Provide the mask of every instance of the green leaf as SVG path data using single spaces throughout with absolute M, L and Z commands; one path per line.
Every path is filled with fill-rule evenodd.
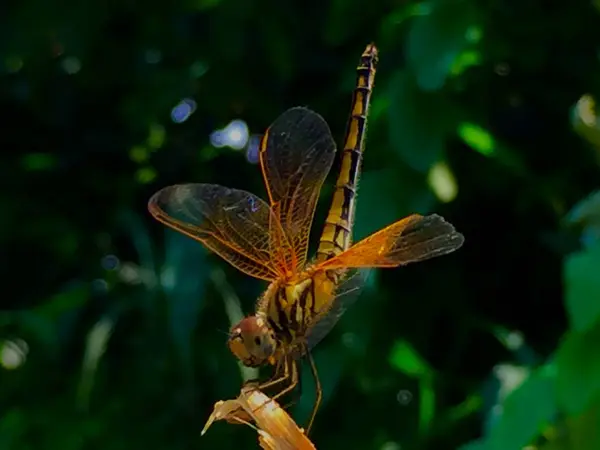
M 502 405 L 502 412 L 498 422 L 493 428 L 487 438 L 487 442 L 489 450 L 520 450 L 527 445 L 539 434 L 543 427 L 555 417 L 557 410 L 555 399 L 556 380 L 554 366 L 548 365 L 540 368 L 533 372 L 520 386 L 510 393 Z
M 393 76 L 388 95 L 391 99 L 389 110 L 390 139 L 392 144 L 409 166 L 418 172 L 425 173 L 443 156 L 445 139 L 456 119 L 456 113 L 443 95 L 423 92 L 416 84 L 414 77 L 409 72 L 398 72 Z
M 12 448 L 18 448 L 18 444 L 22 436 L 26 433 L 28 422 L 28 417 L 27 413 L 20 409 L 15 408 L 13 409 L 5 410 L 0 413 L 0 448 L 6 449 L 8 450 Z
M 600 225 L 600 190 L 598 190 L 593 192 L 582 200 L 580 201 L 570 210 L 565 219 L 569 224 L 596 225 Z
M 431 377 L 433 374 L 433 370 L 428 364 L 408 342 L 404 341 L 397 341 L 393 347 L 389 359 L 391 365 L 397 369 L 408 375 L 423 378 Z
M 566 258 L 564 266 L 565 296 L 565 301 L 572 329 L 579 331 L 583 331 L 589 329 L 597 320 L 600 316 L 600 246 L 596 246 L 585 251 L 573 254 Z
M 205 256 L 206 252 L 201 245 L 180 233 L 166 228 L 165 250 L 165 262 L 161 276 L 161 283 L 168 300 L 171 333 L 179 355 L 183 364 L 187 376 L 191 375 L 191 363 L 192 359 L 191 338 L 196 326 L 203 298 L 204 288 L 210 274 Z
M 29 153 L 22 157 L 21 161 L 22 165 L 26 171 L 45 171 L 54 169 L 57 165 L 58 161 L 55 155 L 47 153 Z
M 88 301 L 90 294 L 88 286 L 84 285 L 78 285 L 69 289 L 59 293 L 53 296 L 47 301 L 35 309 L 35 312 L 47 318 L 55 320 L 65 313 L 71 312 L 77 310 L 81 307 Z
M 430 3 L 421 2 L 423 3 L 400 3 L 394 10 L 382 17 L 382 20 L 380 30 L 380 41 L 391 41 L 397 33 L 397 31 L 404 22 L 415 16 L 426 15 L 430 14 L 432 8 Z
M 114 330 L 115 323 L 113 318 L 107 316 L 100 319 L 90 330 L 87 337 L 82 367 L 82 372 L 78 388 L 77 401 L 79 407 L 85 410 L 89 406 L 89 402 L 95 382 L 96 375 L 100 362 L 106 351 L 107 345 Z
M 409 67 L 413 70 L 416 75 L 419 86 L 424 90 L 433 91 L 442 88 L 447 77 L 453 68 L 456 60 L 468 43 L 469 31 L 474 25 L 475 20 L 473 11 L 470 7 L 471 3 L 461 0 L 439 0 L 432 2 L 431 14 L 415 17 L 408 35 L 407 50 Z
M 493 136 L 486 130 L 472 123 L 465 122 L 460 124 L 457 131 L 462 140 L 468 145 L 478 152 L 485 156 L 490 156 L 494 154 L 495 150 L 495 142 Z
M 459 450 L 489 450 L 489 446 L 485 440 L 484 439 L 480 439 L 478 440 L 472 441 L 460 447 Z
M 419 428 L 421 433 L 425 434 L 428 430 L 433 421 L 435 414 L 436 401 L 435 392 L 433 385 L 432 376 L 426 376 L 420 380 L 419 387 L 420 392 L 419 399 Z
M 155 258 L 152 241 L 149 234 L 149 230 L 138 213 L 134 213 L 128 210 L 126 210 L 120 214 L 120 220 L 124 227 L 128 230 L 138 257 L 141 267 L 155 274 L 156 270 Z
M 487 157 L 492 157 L 515 174 L 522 177 L 529 176 L 529 172 L 525 163 L 523 156 L 513 150 L 500 142 L 488 131 L 480 126 L 470 122 L 460 122 L 456 128 L 456 132 L 461 139 L 474 150 Z
M 563 450 L 566 439 L 570 445 L 570 448 L 580 450 L 596 450 L 600 448 L 600 433 L 597 432 L 600 430 L 600 401 L 596 400 L 590 407 L 580 414 L 566 418 L 566 429 L 565 438 L 556 442 L 564 446 L 551 447 L 556 450 Z M 540 450 L 550 450 L 550 447 L 544 447 Z
M 450 69 L 450 75 L 454 77 L 460 75 L 464 72 L 470 67 L 478 65 L 481 63 L 482 57 L 481 53 L 477 51 L 473 50 L 466 50 L 459 54 L 453 63 Z
M 569 212 L 566 216 L 564 222 L 568 225 L 576 225 L 582 228 L 582 232 L 581 241 L 585 247 L 592 247 L 600 243 L 600 191 L 596 191 L 577 203 Z
M 463 402 L 446 411 L 442 420 L 449 426 L 453 426 L 457 423 L 478 411 L 483 407 L 483 400 L 481 396 L 473 394 L 465 399 Z
M 600 392 L 600 354 L 598 350 L 600 346 L 600 320 L 597 320 L 593 327 L 583 332 L 572 331 L 568 333 L 557 351 L 556 357 L 557 373 L 557 393 L 559 404 L 569 412 L 574 414 L 582 412 L 594 399 L 598 399 Z

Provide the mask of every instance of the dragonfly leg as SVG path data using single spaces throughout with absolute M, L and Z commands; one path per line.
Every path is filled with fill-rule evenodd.
M 299 380 L 297 364 L 293 357 L 290 356 L 286 358 L 284 365 L 284 376 L 278 380 L 273 380 L 275 381 L 270 383 L 270 387 L 276 381 L 281 382 L 289 380 L 289 385 L 284 388 L 272 397 L 273 401 L 282 396 L 293 390 L 298 384 L 298 378 Z M 261 385 L 261 390 L 263 387 Z
M 312 356 L 312 355 L 308 349 L 306 349 L 306 356 L 310 366 L 311 372 L 313 376 L 315 384 L 316 395 L 314 404 L 310 419 L 307 426 L 306 431 L 306 435 L 308 436 L 311 430 L 313 424 L 322 399 L 322 389 L 317 370 L 316 365 Z
M 280 359 L 277 363 L 275 369 L 274 376 L 266 382 L 262 384 L 261 383 L 259 378 L 254 378 L 246 380 L 243 384 L 244 386 L 251 385 L 255 385 L 256 388 L 261 389 L 267 388 L 280 382 L 286 379 L 288 375 L 280 375 L 283 367 L 285 372 L 285 363 L 283 365 L 284 359 Z
M 272 378 L 258 386 L 259 390 L 264 390 L 285 382 L 290 379 L 291 375 L 289 366 L 289 362 L 286 357 L 278 362 L 275 372 L 274 376 Z M 280 373 L 283 372 L 283 374 Z
M 287 410 L 293 406 L 298 402 L 301 397 L 302 393 L 302 377 L 300 371 L 298 373 L 297 386 L 297 390 L 296 388 L 293 392 L 292 390 L 293 396 L 290 400 L 286 405 L 282 407 L 285 410 Z
M 276 400 L 293 390 L 298 384 L 298 379 L 299 379 L 296 361 L 291 357 L 286 357 L 283 365 L 284 369 L 284 375 L 258 386 L 261 391 L 265 389 L 289 380 L 289 385 L 282 389 L 269 400 L 257 407 L 255 411 L 263 407 L 271 400 Z

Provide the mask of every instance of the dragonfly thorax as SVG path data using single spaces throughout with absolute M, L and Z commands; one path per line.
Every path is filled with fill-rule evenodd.
M 274 363 L 273 358 L 277 349 L 277 343 L 274 332 L 265 319 L 258 315 L 253 315 L 243 319 L 231 329 L 228 346 L 231 351 L 245 366 L 252 367 L 258 367 L 267 363 Z

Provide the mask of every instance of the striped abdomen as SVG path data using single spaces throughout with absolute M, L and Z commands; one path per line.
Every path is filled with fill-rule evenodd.
M 373 86 L 378 58 L 377 49 L 374 44 L 369 44 L 361 56 L 361 62 L 357 68 L 357 80 L 353 95 L 351 113 L 348 123 L 343 147 L 341 169 L 335 187 L 333 198 L 321 237 L 317 253 L 317 262 L 321 262 L 337 255 L 350 247 L 352 239 L 352 228 L 354 216 L 356 190 L 364 147 L 368 110 Z
M 321 273 L 317 276 L 310 276 L 296 283 L 285 284 L 278 282 L 274 282 L 267 291 L 259 303 L 259 310 L 266 316 L 270 325 L 280 340 L 288 344 L 295 341 L 306 333 L 307 329 L 331 302 L 339 277 L 333 273 L 327 274 Z

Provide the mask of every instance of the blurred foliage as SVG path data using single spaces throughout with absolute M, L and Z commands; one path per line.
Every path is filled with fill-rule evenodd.
M 312 437 L 318 448 L 522 450 L 600 449 L 600 147 L 600 126 L 595 105 L 600 89 L 598 2 L 434 0 L 426 2 L 340 0 L 295 2 L 222 0 L 60 3 L 31 0 L 0 5 L 0 103 L 2 107 L 0 229 L 3 293 L 0 311 L 0 449 L 120 449 L 257 448 L 255 433 L 245 427 L 217 424 L 201 439 L 199 433 L 216 400 L 235 397 L 242 380 L 241 370 L 224 345 L 230 321 L 251 310 L 264 285 L 237 272 L 197 244 L 151 220 L 145 206 L 152 193 L 167 184 L 192 181 L 224 184 L 265 195 L 260 172 L 251 151 L 211 144 L 210 134 L 241 118 L 255 139 L 286 108 L 303 104 L 325 116 L 338 142 L 342 139 L 359 55 L 370 40 L 381 49 L 355 231 L 359 238 L 411 212 L 441 213 L 466 235 L 466 246 L 450 256 L 404 268 L 377 272 L 369 289 L 314 352 L 326 394 Z M 292 411 L 301 424 L 307 418 L 315 394 L 306 375 L 302 399 Z M 324 188 L 316 219 L 321 224 L 333 189 L 330 181 Z

